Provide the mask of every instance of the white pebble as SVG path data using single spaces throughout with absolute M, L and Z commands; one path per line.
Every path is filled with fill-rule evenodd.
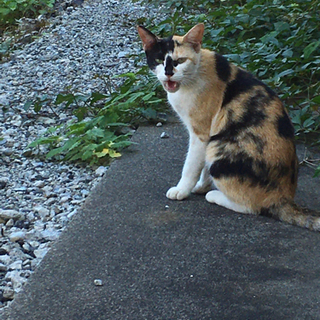
M 162 132 L 160 136 L 160 138 L 165 139 L 165 138 L 169 138 L 169 136 L 166 132 Z
M 94 282 L 95 285 L 98 286 L 102 286 L 103 284 L 102 280 L 100 279 L 95 279 Z
M 18 232 L 14 232 L 9 235 L 9 240 L 12 242 L 16 242 L 20 240 L 23 240 L 25 237 L 25 232 L 23 231 L 16 231 Z

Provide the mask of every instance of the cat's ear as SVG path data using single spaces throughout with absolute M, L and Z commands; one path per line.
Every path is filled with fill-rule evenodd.
M 138 32 L 143 44 L 143 49 L 146 51 L 150 50 L 157 42 L 158 38 L 151 32 L 149 30 L 142 26 L 137 26 L 137 28 Z
M 196 52 L 199 52 L 201 47 L 203 35 L 204 33 L 204 25 L 205 24 L 201 23 L 199 24 L 198 24 L 188 31 L 188 32 L 183 38 L 183 42 L 192 44 L 193 47 Z

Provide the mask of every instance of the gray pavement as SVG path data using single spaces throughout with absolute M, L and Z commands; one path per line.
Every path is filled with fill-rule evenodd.
M 161 319 L 320 319 L 320 234 L 262 217 L 240 215 L 206 202 L 203 196 L 195 195 L 181 202 L 169 201 L 165 196 L 166 190 L 178 181 L 187 147 L 187 134 L 180 124 L 172 124 L 161 127 L 141 127 L 134 136 L 135 145 L 129 148 L 121 159 L 114 162 L 102 181 L 90 195 L 83 208 L 74 218 L 33 275 L 21 294 L 14 301 L 3 319 L 18 320 L 45 320 Z M 300 171 L 300 179 L 297 202 L 315 209 L 320 207 L 320 179 L 312 179 L 312 170 L 303 166 Z M 165 131 L 170 135 L 170 139 L 160 139 L 161 131 Z M 94 286 L 94 279 L 101 279 L 104 286 Z

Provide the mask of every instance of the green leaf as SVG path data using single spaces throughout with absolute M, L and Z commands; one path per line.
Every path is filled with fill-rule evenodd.
M 142 100 L 145 101 L 150 100 L 150 98 L 152 98 L 155 94 L 155 92 L 151 92 L 148 94 L 143 96 Z
M 40 101 L 36 101 L 34 104 L 34 110 L 37 114 L 42 108 L 42 103 Z
M 305 47 L 303 51 L 304 54 L 304 58 L 307 59 L 311 56 L 313 52 L 317 49 L 320 44 L 320 41 L 318 41 L 310 43 L 307 47 Z
M 70 93 L 69 94 L 62 95 L 64 94 L 58 94 L 54 103 L 56 105 L 57 105 L 61 104 L 65 102 L 66 103 L 66 107 L 70 106 L 71 104 L 75 102 L 75 95 Z
M 280 21 L 282 22 L 277 22 L 274 24 L 275 28 L 275 29 L 278 33 L 282 33 L 281 32 L 286 30 L 290 30 L 290 25 L 286 22 Z
M 320 104 L 320 95 L 317 96 L 312 99 L 312 101 L 315 103 Z
M 312 120 L 311 116 L 310 118 L 308 118 L 303 122 L 303 126 L 304 128 L 308 128 L 312 127 L 315 122 L 313 118 Z
M 130 73 L 126 73 L 118 75 L 113 76 L 114 78 L 118 78 L 127 77 L 131 79 L 136 79 L 136 77 L 135 73 L 129 72 Z
M 56 155 L 61 153 L 62 149 L 62 147 L 58 147 L 60 148 L 56 148 L 49 151 L 46 156 L 46 159 L 52 158 L 52 157 L 56 156 Z
M 11 10 L 8 8 L 0 8 L 0 14 L 3 14 L 1 15 L 6 16 L 10 13 L 11 13 Z
M 293 55 L 293 50 L 289 49 L 285 50 L 282 54 L 284 57 L 291 58 Z
M 270 32 L 271 33 L 264 35 L 266 36 L 261 37 L 260 41 L 265 44 L 269 43 L 270 42 L 276 45 L 280 44 L 279 43 L 277 39 L 276 38 L 278 34 L 278 32 L 277 31 L 274 31 Z
M 8 4 L 8 6 L 12 12 L 13 11 L 16 10 L 17 6 L 17 3 L 13 1 L 10 1 Z
M 28 111 L 32 105 L 33 103 L 33 101 L 31 100 L 27 100 L 24 104 L 23 110 L 24 109 L 26 111 Z
M 317 177 L 320 176 L 320 166 L 318 166 L 317 169 L 316 169 L 313 177 Z
M 68 152 L 72 150 L 81 144 L 81 138 L 79 137 L 74 137 L 74 138 L 67 140 L 61 148 L 61 151 L 66 151 Z
M 280 78 L 285 76 L 288 75 L 293 74 L 295 71 L 291 69 L 288 69 L 284 71 L 277 75 L 277 78 L 281 79 Z
M 94 128 L 90 130 L 89 129 L 86 133 L 86 136 L 90 139 L 96 139 L 98 137 L 104 137 L 105 135 L 105 131 L 99 128 Z
M 36 140 L 28 145 L 28 147 L 35 147 L 39 145 L 49 144 L 54 143 L 55 143 L 61 138 L 58 136 L 51 136 L 53 137 L 45 138 L 41 138 Z
M 107 98 L 109 96 L 99 93 L 100 92 L 95 92 L 91 94 L 91 102 L 92 104 L 96 102 Z

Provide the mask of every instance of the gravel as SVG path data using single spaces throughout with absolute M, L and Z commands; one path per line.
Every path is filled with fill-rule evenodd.
M 50 127 L 67 121 L 70 117 L 67 111 L 60 111 L 57 118 L 49 111 L 40 116 L 31 111 L 23 109 L 25 102 L 42 94 L 54 96 L 67 90 L 74 92 L 88 93 L 95 92 L 107 92 L 108 77 L 133 70 L 133 59 L 129 55 L 141 52 L 141 48 L 135 27 L 137 17 L 155 14 L 138 3 L 127 1 L 99 0 L 85 2 L 82 6 L 68 7 L 56 17 L 49 19 L 49 23 L 36 40 L 13 53 L 10 60 L 0 65 L 0 104 L 8 109 L 5 113 L 0 110 L 0 168 L 0 308 L 8 305 L 19 291 L 73 216 L 82 205 L 93 186 L 103 177 L 108 167 L 93 168 L 88 166 L 45 161 L 36 157 L 36 151 L 28 149 L 28 144 L 32 142 Z

